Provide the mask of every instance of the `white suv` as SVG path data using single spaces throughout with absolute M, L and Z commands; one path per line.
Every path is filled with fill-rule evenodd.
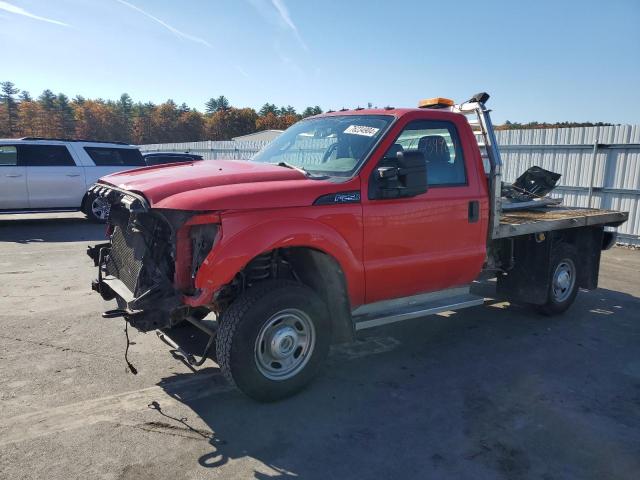
M 104 221 L 108 214 L 108 206 L 100 198 L 94 198 L 87 194 L 87 190 L 100 177 L 114 172 L 146 166 L 145 162 L 140 152 L 136 147 L 122 143 L 110 143 L 79 140 L 49 139 L 26 137 L 21 139 L 0 139 L 0 212 L 4 213 L 81 210 L 92 220 Z

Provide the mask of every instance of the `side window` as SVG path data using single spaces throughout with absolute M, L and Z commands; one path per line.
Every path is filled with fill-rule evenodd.
M 97 147 L 85 147 L 83 148 L 97 166 L 132 166 L 134 167 L 147 166 L 139 150 L 134 148 L 119 148 Z
M 20 164 L 25 166 L 32 167 L 55 166 L 74 166 L 76 165 L 66 146 L 62 145 L 20 145 L 18 151 Z
M 17 166 L 17 148 L 14 146 L 0 145 L 0 166 Z
M 465 165 L 461 147 L 455 126 L 449 122 L 429 121 L 413 121 L 408 124 L 387 152 L 384 157 L 389 158 L 395 157 L 398 151 L 411 150 L 419 150 L 423 152 L 427 164 L 428 186 L 458 186 L 467 184 Z

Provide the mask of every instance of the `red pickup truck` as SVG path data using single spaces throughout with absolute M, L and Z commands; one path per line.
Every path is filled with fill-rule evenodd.
M 102 315 L 122 318 L 141 331 L 163 329 L 162 338 L 173 344 L 166 331 L 187 320 L 210 336 L 201 361 L 178 348 L 191 363 L 199 364 L 212 355 L 230 382 L 254 399 L 273 400 L 293 394 L 308 383 L 326 357 L 331 343 L 352 340 L 358 330 L 439 312 L 480 305 L 485 299 L 470 292 L 470 286 L 480 275 L 497 277 L 498 294 L 510 300 L 532 304 L 545 314 L 562 313 L 572 304 L 579 288 L 596 288 L 601 250 L 614 242 L 614 233 L 603 228 L 622 224 L 628 217 L 626 212 L 571 208 L 534 202 L 508 203 L 501 193 L 501 163 L 484 92 L 459 105 L 442 98 L 421 102 L 421 108 L 355 109 L 324 114 L 297 122 L 250 161 L 204 161 L 144 168 L 103 177 L 91 191 L 109 202 L 109 242 L 88 248 L 99 272 L 93 287 L 106 300 L 116 299 L 119 307 Z M 212 311 L 217 316 L 215 329 L 200 321 Z

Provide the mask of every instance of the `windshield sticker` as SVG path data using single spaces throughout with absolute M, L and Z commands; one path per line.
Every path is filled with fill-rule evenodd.
M 374 136 L 379 130 L 378 128 L 367 126 L 350 125 L 347 129 L 344 130 L 344 133 L 350 134 L 359 135 L 370 137 Z

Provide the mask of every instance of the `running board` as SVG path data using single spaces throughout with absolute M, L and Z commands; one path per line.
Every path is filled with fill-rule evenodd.
M 362 306 L 356 309 L 352 314 L 356 331 L 388 324 L 417 318 L 447 311 L 452 311 L 484 304 L 484 297 L 471 294 L 468 287 L 462 287 L 410 297 L 379 302 Z

